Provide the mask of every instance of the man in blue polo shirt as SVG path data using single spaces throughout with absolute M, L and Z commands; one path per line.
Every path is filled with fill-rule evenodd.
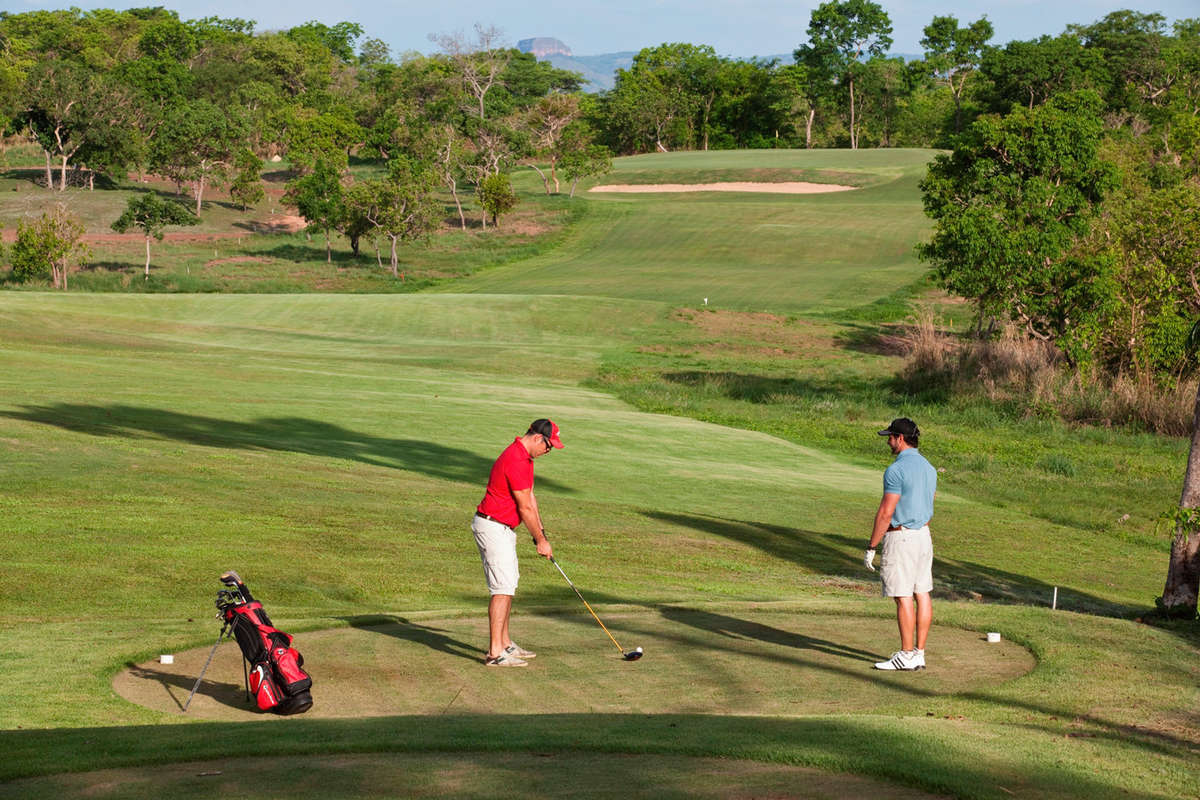
M 882 543 L 880 570 L 883 596 L 894 598 L 902 648 L 887 660 L 873 665 L 880 670 L 916 670 L 925 668 L 925 646 L 932 619 L 931 597 L 933 548 L 928 523 L 932 517 L 937 478 L 936 469 L 918 452 L 919 428 L 909 418 L 898 418 L 878 434 L 888 437 L 888 445 L 896 458 L 884 473 L 883 494 L 864 557 L 864 565 L 873 572 L 876 549 Z

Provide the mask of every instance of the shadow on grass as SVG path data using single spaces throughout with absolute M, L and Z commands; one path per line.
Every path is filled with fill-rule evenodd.
M 444 629 L 421 625 L 399 616 L 375 614 L 346 617 L 338 617 L 354 628 L 393 637 L 418 644 L 439 652 L 477 662 L 482 661 L 486 653 L 483 649 L 449 636 Z
M 257 756 L 440 751 L 459 754 L 468 765 L 473 751 L 631 753 L 661 755 L 708 755 L 811 766 L 831 771 L 874 776 L 961 797 L 1121 797 L 1140 800 L 1163 797 L 1161 793 L 1134 785 L 1110 771 L 1098 774 L 1087 758 L 1076 754 L 1040 759 L 987 744 L 985 734 L 955 733 L 926 726 L 916 729 L 897 720 L 827 717 L 794 719 L 690 714 L 635 715 L 582 714 L 406 716 L 348 720 L 289 719 L 284 737 L 277 721 L 0 731 L 0 746 L 9 755 L 0 766 L 0 780 L 71 771 Z M 656 782 L 651 761 L 651 774 L 621 774 L 622 795 L 646 797 Z M 431 773 L 428 785 L 448 791 L 444 777 Z M 576 786 L 563 796 L 593 796 L 589 791 Z M 611 791 L 598 791 L 595 796 L 615 796 Z M 336 796 L 336 785 L 325 788 Z
M 668 606 L 660 609 L 663 618 L 729 638 L 749 638 L 766 643 L 804 650 L 811 650 L 860 662 L 878 660 L 882 657 L 876 653 L 845 646 L 828 640 L 807 636 L 760 623 L 741 619 L 724 614 L 684 607 Z
M 844 376 L 825 382 L 796 378 L 780 378 L 748 373 L 724 371 L 684 371 L 662 373 L 661 380 L 693 388 L 710 389 L 729 399 L 759 404 L 806 399 L 818 400 L 831 397 L 841 402 L 856 397 L 879 399 L 881 391 L 887 392 L 877 381 L 866 379 L 854 379 Z M 901 399 L 889 393 L 881 399 L 889 402 Z
M 655 520 L 700 531 L 742 543 L 774 556 L 785 559 L 817 574 L 862 578 L 865 572 L 861 564 L 862 537 L 839 535 L 761 523 L 668 512 L 645 512 L 645 516 Z M 969 562 L 937 558 L 935 546 L 934 597 L 955 600 L 978 600 L 1040 606 L 1049 606 L 1054 586 L 1034 578 Z M 1059 586 L 1057 607 L 1067 610 L 1121 618 L 1130 618 L 1145 610 L 1109 601 L 1102 597 Z
M 321 457 L 345 459 L 380 467 L 409 470 L 437 478 L 476 484 L 483 488 L 494 460 L 469 451 L 428 440 L 381 437 L 354 431 L 328 422 L 298 417 L 274 417 L 245 422 L 186 414 L 159 409 L 121 405 L 56 404 L 47 406 L 25 406 L 18 410 L 0 411 L 0 416 L 37 423 L 95 436 L 132 438 L 161 438 L 197 445 L 239 450 L 261 450 L 290 452 Z M 547 478 L 539 478 L 539 485 L 570 493 L 572 489 Z M 495 442 L 497 456 L 506 443 Z
M 178 675 L 138 666 L 128 661 L 127 666 L 131 675 L 137 679 L 157 681 L 177 705 L 180 711 L 184 711 L 187 698 L 195 684 L 195 680 L 187 676 Z M 241 709 L 245 709 L 248 703 L 243 685 L 207 680 L 201 680 L 196 692 L 197 696 L 205 696 L 225 706 Z M 171 689 L 182 690 L 182 694 Z

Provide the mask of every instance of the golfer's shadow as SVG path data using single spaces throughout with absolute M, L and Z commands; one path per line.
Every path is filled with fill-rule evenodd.
M 192 677 L 136 665 L 130 662 L 126 664 L 129 674 L 136 679 L 158 682 L 176 704 L 181 712 L 185 710 L 185 702 L 196 682 Z M 196 696 L 205 696 L 222 705 L 242 710 L 253 709 L 247 702 L 245 688 L 241 683 L 229 683 L 204 679 L 200 683 L 196 691 Z M 182 695 L 173 690 L 182 689 Z
M 354 628 L 374 633 L 390 636 L 425 646 L 436 651 L 478 662 L 487 654 L 484 650 L 448 635 L 444 629 L 421 625 L 405 618 L 393 615 L 364 615 L 351 617 L 339 617 Z
M 752 639 L 766 643 L 799 649 L 810 650 L 857 661 L 868 660 L 878 660 L 881 656 L 877 653 L 850 647 L 826 640 L 784 630 L 760 623 L 691 608 L 667 606 L 661 609 L 662 616 L 669 620 L 730 638 Z

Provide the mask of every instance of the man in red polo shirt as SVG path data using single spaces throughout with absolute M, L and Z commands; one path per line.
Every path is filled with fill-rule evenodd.
M 489 666 L 527 666 L 527 660 L 537 655 L 514 644 L 509 635 L 509 616 L 519 577 L 515 529 L 523 522 L 533 537 L 539 556 L 552 557 L 552 548 L 546 536 L 533 491 L 534 475 L 533 460 L 563 446 L 557 425 L 547 418 L 534 421 L 524 435 L 516 438 L 493 464 L 483 500 L 479 504 L 472 522 L 472 529 L 481 557 L 490 594 L 489 611 L 489 647 L 485 663 Z

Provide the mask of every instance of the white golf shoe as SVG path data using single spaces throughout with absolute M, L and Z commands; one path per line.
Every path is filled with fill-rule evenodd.
M 917 651 L 901 651 L 896 652 L 886 661 L 874 663 L 874 669 L 893 671 L 911 671 L 925 668 L 924 654 Z

